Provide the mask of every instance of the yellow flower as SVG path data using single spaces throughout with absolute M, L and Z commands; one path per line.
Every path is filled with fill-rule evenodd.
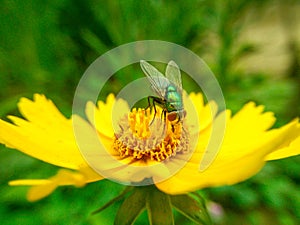
M 295 120 L 278 129 L 269 129 L 276 122 L 272 112 L 263 112 L 263 106 L 257 106 L 251 102 L 247 104 L 237 113 L 233 117 L 228 109 L 217 114 L 216 105 L 212 102 L 205 105 L 201 94 L 192 93 L 188 96 L 192 104 L 186 104 L 187 115 L 183 122 L 173 123 L 167 120 L 165 125 L 158 120 L 160 113 L 155 116 L 147 110 L 140 109 L 131 111 L 125 101 L 120 99 L 116 100 L 112 93 L 108 96 L 106 102 L 99 101 L 96 107 L 91 101 L 86 106 L 87 121 L 75 114 L 69 119 L 64 117 L 50 100 L 46 99 L 43 95 L 35 94 L 33 101 L 25 98 L 21 99 L 18 106 L 21 113 L 25 119 L 12 116 L 7 117 L 15 124 L 0 120 L 0 143 L 48 163 L 61 167 L 56 175 L 47 179 L 19 180 L 11 181 L 9 185 L 27 185 L 31 186 L 27 196 L 30 201 L 34 201 L 44 197 L 51 193 L 60 185 L 73 185 L 80 187 L 87 183 L 97 181 L 107 177 L 126 183 L 139 182 L 151 176 L 157 188 L 168 194 L 181 194 L 197 190 L 206 187 L 235 184 L 248 178 L 255 174 L 262 168 L 266 161 L 278 159 L 300 154 L 300 123 Z M 204 171 L 199 170 L 200 162 L 209 142 L 212 131 L 212 124 L 225 115 L 226 125 L 225 135 L 217 156 L 210 166 Z M 72 131 L 78 129 L 84 129 L 85 135 L 80 136 Z M 195 108 L 196 114 L 192 113 L 191 105 Z M 98 140 L 93 136 L 93 132 L 97 134 Z M 128 116 L 124 116 L 124 112 L 129 112 Z M 200 127 L 195 126 L 199 120 Z M 97 146 L 101 141 L 102 147 Z M 180 161 L 179 166 L 174 168 Z M 112 117 L 113 112 L 117 114 Z

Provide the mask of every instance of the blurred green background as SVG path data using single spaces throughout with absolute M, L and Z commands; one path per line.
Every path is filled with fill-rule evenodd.
M 180 1 L 128 1 L 64 0 L 42 1 L 0 0 L 0 115 L 2 119 L 8 114 L 18 115 L 17 106 L 18 99 L 22 96 L 32 98 L 33 93 L 42 93 L 51 98 L 66 116 L 70 116 L 73 95 L 77 84 L 84 71 L 98 56 L 115 47 L 128 42 L 147 39 L 155 39 L 173 42 L 191 49 L 206 61 L 217 77 L 223 89 L 227 106 L 235 112 L 250 100 L 266 106 L 266 110 L 274 111 L 278 119 L 275 126 L 279 126 L 300 115 L 300 2 L 291 0 L 283 1 L 267 0 L 263 1 L 231 0 L 198 1 L 194 0 Z M 0 221 L 3 225 L 26 224 L 113 224 L 113 219 L 120 202 L 92 217 L 90 213 L 104 204 L 122 190 L 123 186 L 107 181 L 93 183 L 83 188 L 61 187 L 50 196 L 35 203 L 28 203 L 25 198 L 27 187 L 8 187 L 7 181 L 20 178 L 42 178 L 55 174 L 57 168 L 26 156 L 14 150 L 8 149 L 0 145 L 0 202 Z M 211 210 L 215 224 L 258 224 L 279 224 L 292 225 L 300 224 L 300 157 L 295 157 L 268 163 L 261 172 L 249 180 L 233 186 L 206 189 L 199 192 L 208 199 L 208 205 Z M 111 85 L 106 87 L 104 94 L 120 90 L 129 80 L 143 76 L 140 70 L 129 69 L 123 72 L 127 76 L 118 76 L 110 80 Z M 176 213 L 176 224 L 193 224 Z M 146 212 L 135 223 L 141 225 L 148 224 Z M 195 87 L 185 82 L 183 87 L 192 92 Z

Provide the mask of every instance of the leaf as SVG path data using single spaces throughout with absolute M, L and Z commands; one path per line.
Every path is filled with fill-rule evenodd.
M 162 192 L 155 188 L 152 188 L 150 192 L 148 193 L 147 204 L 148 214 L 150 225 L 174 225 L 174 220 L 172 210 L 171 203 L 169 195 L 166 194 Z
M 197 199 L 197 200 L 191 196 L 187 195 L 178 195 L 170 196 L 172 204 L 178 211 L 189 219 L 197 224 L 208 225 L 212 224 L 210 217 L 205 206 L 205 203 L 202 197 L 195 193 L 193 194 Z
M 119 195 L 108 202 L 103 206 L 96 210 L 92 212 L 92 216 L 93 215 L 102 211 L 110 206 L 117 201 L 118 201 L 124 198 L 126 194 L 132 190 L 132 187 L 129 187 L 125 188 L 123 192 Z
M 147 196 L 145 191 L 144 188 L 135 188 L 132 194 L 126 198 L 120 207 L 115 218 L 114 225 L 132 225 L 136 219 L 140 214 L 146 206 L 146 196 Z

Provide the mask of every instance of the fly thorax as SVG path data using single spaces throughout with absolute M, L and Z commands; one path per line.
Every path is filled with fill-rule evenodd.
M 175 86 L 171 85 L 167 87 L 167 89 L 165 98 L 167 103 L 167 108 L 169 112 L 172 111 L 178 110 L 183 108 L 182 101 L 182 97 L 177 90 Z

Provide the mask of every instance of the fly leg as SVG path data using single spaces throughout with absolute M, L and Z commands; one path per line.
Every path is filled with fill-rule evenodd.
M 154 116 L 150 124 L 151 125 L 154 121 L 155 117 L 157 113 L 156 104 L 161 105 L 165 104 L 164 103 L 164 101 L 157 97 L 153 96 L 148 96 L 147 101 L 148 99 L 148 106 L 145 108 L 148 109 L 151 105 L 153 105 L 154 111 Z M 151 103 L 150 99 L 152 99 L 152 104 Z
M 148 96 L 147 101 L 148 99 L 148 106 L 145 108 L 147 109 L 153 105 L 154 111 L 154 116 L 151 121 L 150 123 L 150 127 L 154 121 L 154 119 L 156 115 L 157 111 L 156 112 L 155 97 L 151 96 Z M 152 99 L 152 103 L 151 105 L 150 99 Z
M 150 99 L 153 99 L 153 96 L 149 96 L 147 97 L 148 103 L 148 105 L 145 109 L 145 110 L 149 108 L 151 105 Z
M 161 116 L 161 120 L 165 122 L 166 122 L 166 116 L 167 110 L 165 109 L 163 109 Z
M 163 130 L 163 134 L 165 134 L 166 129 L 167 125 L 166 117 L 167 111 L 166 109 L 163 109 L 161 117 L 163 117 L 160 119 L 162 119 L 164 126 Z
M 183 121 L 186 116 L 186 112 L 184 109 L 182 112 L 178 114 L 179 116 L 179 121 L 178 119 L 177 123 L 180 122 L 181 122 L 182 130 L 186 135 L 187 131 L 183 125 L 184 121 Z

